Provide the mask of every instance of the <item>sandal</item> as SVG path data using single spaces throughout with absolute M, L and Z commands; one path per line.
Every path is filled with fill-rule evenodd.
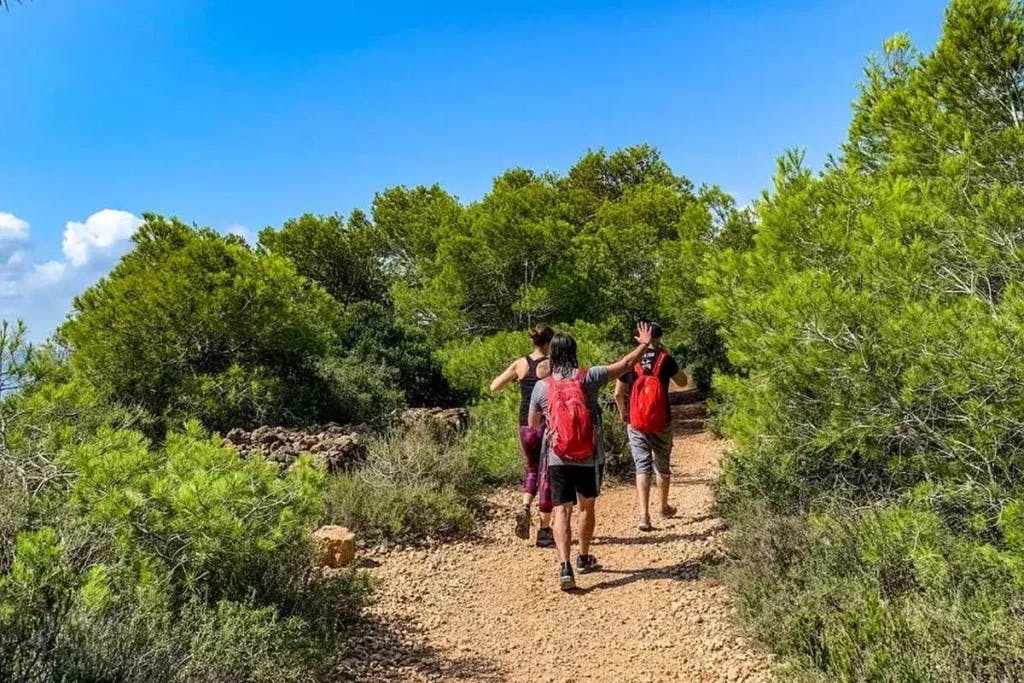
M 650 519 L 648 515 L 640 515 L 638 525 L 638 530 L 644 532 L 648 532 L 653 531 L 653 527 L 651 524 Z
M 662 517 L 667 519 L 675 516 L 677 512 L 677 508 L 671 505 L 667 505 L 662 508 L 661 513 Z

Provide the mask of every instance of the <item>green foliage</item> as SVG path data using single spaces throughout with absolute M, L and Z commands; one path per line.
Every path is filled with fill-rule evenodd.
M 479 489 L 478 477 L 472 475 L 470 459 L 460 444 L 440 437 L 425 425 L 417 426 L 371 442 L 364 467 L 356 473 L 337 476 L 331 480 L 327 494 L 327 519 L 355 530 L 364 538 L 401 543 L 416 543 L 428 538 L 440 538 L 464 534 L 472 528 Z
M 368 587 L 361 575 L 349 573 L 327 578 L 312 568 L 309 533 L 321 517 L 324 475 L 304 461 L 285 473 L 258 459 L 242 461 L 232 452 L 220 449 L 193 424 L 183 433 L 172 432 L 160 450 L 151 446 L 141 434 L 88 421 L 77 431 L 72 418 L 55 428 L 59 435 L 25 420 L 60 413 L 68 398 L 57 391 L 55 406 L 46 406 L 51 377 L 35 392 L 30 370 L 23 392 L 5 398 L 0 406 L 16 419 L 0 424 L 0 488 L 5 504 L 0 517 L 0 679 L 15 681 L 110 680 L 127 681 L 220 681 L 327 680 L 340 647 L 339 626 L 355 614 Z M 59 441 L 65 446 L 56 457 L 46 449 Z
M 373 375 L 385 374 L 392 385 L 400 388 L 401 399 L 415 405 L 444 405 L 454 398 L 423 334 L 416 326 L 401 325 L 396 317 L 389 290 L 390 281 L 384 269 L 386 250 L 382 231 L 373 226 L 364 214 L 357 211 L 344 223 L 339 216 L 316 216 L 308 214 L 287 222 L 278 230 L 268 228 L 260 233 L 260 244 L 268 253 L 289 258 L 299 273 L 322 286 L 339 304 L 341 313 L 337 342 L 344 355 L 368 366 L 362 374 Z M 344 397 L 341 404 L 350 405 L 349 397 Z
M 810 525 L 798 518 L 776 518 L 762 509 L 756 516 L 742 517 L 730 546 L 739 559 L 729 570 L 738 586 L 738 605 L 746 621 L 773 651 L 787 658 L 783 671 L 794 678 L 799 671 L 819 670 L 830 680 L 942 680 L 946 681 L 1015 680 L 1024 675 L 1024 635 L 1019 626 L 1021 616 L 1018 551 L 1001 543 L 994 545 L 945 524 L 941 511 L 921 500 L 934 497 L 934 492 L 916 500 L 873 508 L 852 514 L 843 510 L 811 516 Z
M 286 258 L 292 262 L 301 275 L 319 284 L 337 301 L 343 305 L 367 301 L 381 303 L 386 301 L 387 288 L 379 256 L 382 249 L 377 232 L 372 227 L 363 213 L 356 211 L 344 222 L 340 216 L 317 216 L 309 214 L 285 222 L 279 230 L 268 228 L 260 232 L 259 239 L 260 246 L 271 254 Z
M 71 487 L 69 504 L 91 538 L 104 539 L 124 562 L 152 570 L 155 562 L 179 595 L 192 593 L 211 598 L 243 599 L 267 581 L 266 569 L 303 546 L 319 515 L 324 475 L 304 460 L 282 477 L 276 465 L 258 458 L 243 460 L 200 435 L 194 424 L 186 434 L 171 433 L 162 452 L 154 451 L 138 433 L 105 431 L 90 442 L 69 450 L 62 458 L 77 475 Z
M 719 326 L 737 373 L 718 379 L 720 424 L 737 446 L 726 463 L 719 500 L 737 528 L 733 550 L 740 568 L 737 580 L 747 621 L 796 669 L 821 671 L 828 680 L 1016 680 L 1024 673 L 1024 635 L 1020 626 L 1020 493 L 1024 365 L 1017 348 L 1024 305 L 1024 245 L 1018 227 L 1024 217 L 1019 177 L 1024 148 L 1020 83 L 1024 81 L 1024 8 L 1008 0 L 952 0 L 941 39 L 932 54 L 920 54 L 903 35 L 887 41 L 884 54 L 870 64 L 843 155 L 814 176 L 796 153 L 781 158 L 774 188 L 757 205 L 759 222 L 749 249 L 724 248 L 698 282 L 708 294 L 703 309 Z
M 695 191 L 687 179 L 674 174 L 653 147 L 635 146 L 610 153 L 588 152 L 565 176 L 513 168 L 495 179 L 491 191 L 477 202 L 464 205 L 438 187 L 393 188 L 375 198 L 373 221 L 387 249 L 394 304 L 405 325 L 424 329 L 433 344 L 446 347 L 441 356 L 448 377 L 471 396 L 478 394 L 485 371 L 487 352 L 496 360 L 518 346 L 501 332 L 520 332 L 538 321 L 583 320 L 617 332 L 605 340 L 622 340 L 638 319 L 657 319 L 666 323 L 675 351 L 700 370 L 704 383 L 724 359 L 715 324 L 695 306 L 703 291 L 696 281 L 705 259 L 722 245 L 743 249 L 752 233 L 751 215 L 737 209 L 731 199 L 715 187 Z M 489 339 L 468 368 L 459 357 L 466 339 Z
M 519 391 L 509 390 L 499 397 L 480 401 L 470 408 L 470 426 L 464 438 L 465 445 L 470 454 L 470 459 L 474 470 L 486 482 L 492 484 L 514 484 L 522 481 L 524 465 L 518 433 Z
M 258 255 L 237 240 L 224 238 L 207 229 L 197 230 L 176 221 L 149 215 L 134 238 L 135 248 L 103 280 L 75 300 L 73 317 L 60 328 L 60 335 L 72 350 L 71 366 L 108 398 L 125 405 L 143 407 L 149 414 L 171 422 L 194 417 L 218 429 L 250 425 L 255 418 L 271 416 L 280 421 L 305 421 L 343 414 L 344 409 L 320 385 L 315 362 L 332 354 L 336 346 L 337 306 L 328 294 L 306 282 L 286 259 Z

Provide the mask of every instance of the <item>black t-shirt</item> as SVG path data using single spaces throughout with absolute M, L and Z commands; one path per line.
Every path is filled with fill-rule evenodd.
M 680 367 L 672 356 L 668 355 L 662 363 L 659 379 L 667 394 L 670 381 L 680 371 Z M 659 354 L 663 353 L 668 354 L 667 350 L 662 347 L 647 349 L 641 358 L 640 363 L 645 373 L 652 372 Z M 627 385 L 627 394 L 626 409 L 628 418 L 629 400 L 636 377 L 635 366 L 619 378 Z M 671 421 L 671 407 L 666 400 L 666 405 L 669 421 Z

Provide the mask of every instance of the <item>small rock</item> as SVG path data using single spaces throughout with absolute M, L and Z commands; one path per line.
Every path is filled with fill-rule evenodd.
M 332 568 L 342 568 L 351 563 L 355 556 L 355 535 L 345 527 L 331 525 L 321 527 L 313 533 L 316 549 L 316 563 L 320 566 L 324 566 Z

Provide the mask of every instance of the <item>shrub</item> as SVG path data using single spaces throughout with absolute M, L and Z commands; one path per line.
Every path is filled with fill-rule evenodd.
M 821 174 L 812 174 L 795 152 L 781 158 L 774 189 L 759 202 L 757 232 L 748 251 L 724 250 L 699 281 L 709 294 L 703 309 L 719 326 L 737 374 L 719 379 L 721 426 L 738 446 L 726 462 L 721 489 L 723 508 L 740 530 L 733 547 L 744 569 L 737 584 L 746 617 L 771 646 L 800 666 L 821 671 L 830 680 L 1018 680 L 1024 675 L 1019 558 L 1019 482 L 1024 471 L 1020 417 L 1024 402 L 1024 366 L 1017 348 L 1024 308 L 1024 244 L 1019 227 L 1024 221 L 1024 197 L 1017 170 L 1024 161 L 1024 141 L 1017 114 L 1004 107 L 1008 83 L 1022 78 L 1024 4 L 1006 0 L 952 0 L 939 42 L 930 55 L 917 52 L 904 35 L 890 39 L 868 68 L 846 146 Z M 768 540 L 766 515 L 806 519 L 806 529 L 792 540 Z M 742 511 L 751 507 L 763 509 L 762 518 L 743 522 Z
M 222 430 L 266 420 L 295 423 L 331 420 L 360 421 L 367 417 L 354 411 L 346 395 L 336 396 L 318 368 L 320 363 L 339 354 L 340 306 L 328 293 L 299 275 L 290 261 L 282 257 L 254 252 L 240 241 L 149 214 L 134 239 L 135 247 L 107 276 L 75 300 L 72 318 L 59 329 L 59 336 L 71 350 L 71 368 L 99 391 L 101 398 L 126 406 L 139 406 L 166 426 L 197 418 L 207 427 Z
M 1024 612 L 1018 595 L 1021 588 L 1015 551 L 961 536 L 934 510 L 918 502 L 909 501 L 854 513 L 844 508 L 812 516 L 809 523 L 798 517 L 783 518 L 762 511 L 741 517 L 730 545 L 737 559 L 731 570 L 738 586 L 739 606 L 747 622 L 772 650 L 788 658 L 788 670 L 823 671 L 830 680 L 1015 680 L 1024 675 L 1024 633 L 1018 623 Z
M 364 466 L 360 472 L 332 478 L 327 494 L 327 518 L 333 522 L 346 525 L 368 539 L 407 543 L 467 533 L 473 526 L 479 484 L 472 475 L 469 456 L 460 444 L 438 439 L 436 434 L 424 424 L 371 443 Z
M 470 425 L 464 437 L 464 441 L 473 471 L 486 483 L 496 485 L 516 483 L 522 479 L 524 466 L 518 436 L 518 415 L 519 395 L 511 390 L 496 398 L 481 401 L 470 408 Z
M 325 578 L 312 567 L 309 534 L 321 516 L 324 475 L 304 460 L 283 476 L 277 467 L 256 459 L 245 461 L 215 445 L 192 425 L 186 432 L 170 434 L 161 450 L 155 449 L 138 432 L 100 428 L 96 435 L 69 439 L 69 446 L 55 459 L 56 475 L 44 488 L 26 488 L 12 474 L 18 453 L 0 459 L 0 481 L 14 481 L 19 505 L 1 519 L 5 557 L 0 558 L 0 679 L 18 681 L 102 680 L 149 681 L 217 681 L 326 680 L 340 648 L 339 627 L 357 612 L 368 588 L 364 577 L 351 571 Z

